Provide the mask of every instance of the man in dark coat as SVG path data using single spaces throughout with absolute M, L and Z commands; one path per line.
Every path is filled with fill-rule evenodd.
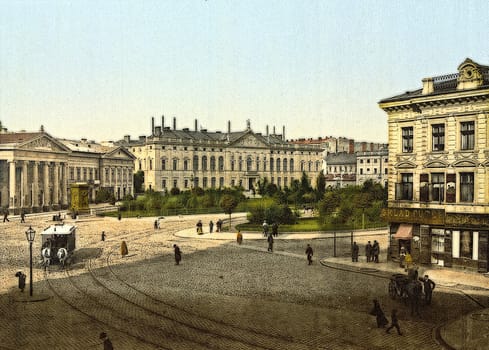
M 8 214 L 9 214 L 8 210 L 4 210 L 4 215 L 3 222 L 7 221 L 7 222 L 11 221 L 8 219 Z
M 352 262 L 358 262 L 359 248 L 356 242 L 353 242 L 352 251 Z
M 272 235 L 270 234 L 267 239 L 268 243 L 268 250 L 269 252 L 273 252 L 273 246 L 274 240 Z
M 382 328 L 385 327 L 388 323 L 388 321 L 377 299 L 373 299 L 374 306 L 372 310 L 371 310 L 370 314 L 376 316 L 376 320 L 377 326 L 378 328 Z
M 372 247 L 373 259 L 373 261 L 376 263 L 380 262 L 379 261 L 380 248 L 379 244 L 375 239 Z
M 99 338 L 102 339 L 103 339 L 104 350 L 113 350 L 113 346 L 112 343 L 105 332 L 101 332 Z
M 213 233 L 213 230 L 214 224 L 212 220 L 209 222 L 209 232 L 212 233 Z
M 424 293 L 425 295 L 425 301 L 426 305 L 430 305 L 431 304 L 433 288 L 434 289 L 436 285 L 431 279 L 430 280 L 428 275 L 425 275 L 423 279 L 422 280 Z
M 390 330 L 395 327 L 397 329 L 398 335 L 402 335 L 398 321 L 397 316 L 397 309 L 393 309 L 391 315 L 391 325 L 386 329 L 386 333 L 390 333 Z
M 275 221 L 272 225 L 272 233 L 274 237 L 277 237 L 278 235 L 278 225 Z
M 367 262 L 370 262 L 371 261 L 372 247 L 371 243 L 369 240 L 365 248 L 365 251 Z
M 173 246 L 174 250 L 175 262 L 176 265 L 180 265 L 179 264 L 181 260 L 181 251 L 179 247 L 175 244 Z
M 307 247 L 305 253 L 307 255 L 308 265 L 311 265 L 312 263 L 313 250 L 311 246 L 309 245 L 311 244 L 307 244 Z

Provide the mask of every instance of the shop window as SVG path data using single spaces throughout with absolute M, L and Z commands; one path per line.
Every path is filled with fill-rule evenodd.
M 467 258 L 471 259 L 472 258 L 472 254 L 473 242 L 472 243 L 473 233 L 470 231 L 461 231 L 460 234 L 460 257 L 463 258 Z

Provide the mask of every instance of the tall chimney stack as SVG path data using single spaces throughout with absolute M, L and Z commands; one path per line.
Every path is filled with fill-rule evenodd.
M 161 120 L 161 129 L 164 130 L 164 115 L 162 115 Z
M 282 140 L 285 141 L 285 126 L 283 125 Z
M 195 119 L 194 124 L 194 129 L 196 133 L 198 130 L 198 121 L 199 120 Z
M 273 135 L 276 135 L 275 126 L 273 126 Z
M 269 127 L 270 126 L 266 125 L 266 136 L 269 136 Z
M 173 117 L 173 130 L 176 130 L 176 117 Z
M 152 117 L 151 120 L 151 134 L 154 135 L 154 117 Z
M 228 134 L 232 133 L 231 132 L 231 122 L 232 121 L 228 120 Z

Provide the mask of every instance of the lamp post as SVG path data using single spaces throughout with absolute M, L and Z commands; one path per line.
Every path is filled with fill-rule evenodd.
M 32 298 L 33 292 L 33 283 L 32 264 L 32 244 L 34 240 L 36 231 L 30 226 L 29 225 L 29 229 L 25 232 L 28 243 L 29 241 L 30 255 L 30 295 Z

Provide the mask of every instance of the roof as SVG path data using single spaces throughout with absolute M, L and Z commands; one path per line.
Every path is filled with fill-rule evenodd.
M 6 133 L 0 133 L 0 144 L 17 144 L 22 143 L 26 141 L 40 136 L 44 134 L 43 132 L 8 132 Z
M 337 153 L 329 153 L 325 158 L 326 163 L 329 165 L 333 165 L 338 164 L 336 165 L 349 164 L 355 164 L 356 166 L 356 155 L 351 153 L 341 152 Z
M 70 234 L 75 233 L 77 227 L 73 225 L 57 224 L 56 225 L 52 225 L 45 229 L 41 232 L 41 235 L 51 235 L 55 234 L 60 235 L 66 235 Z

